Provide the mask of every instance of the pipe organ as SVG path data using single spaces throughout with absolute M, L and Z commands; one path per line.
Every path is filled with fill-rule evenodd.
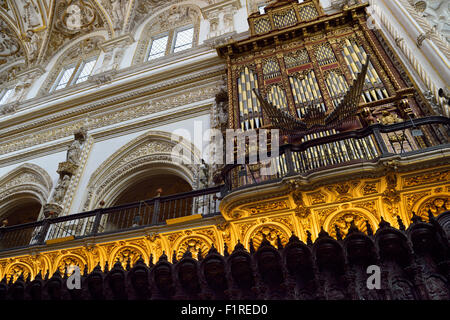
M 216 48 L 219 55 L 227 59 L 229 98 L 229 128 L 245 130 L 264 128 L 271 128 L 271 124 L 261 107 L 253 90 L 279 109 L 301 120 L 309 116 L 322 113 L 327 115 L 337 108 L 352 85 L 370 55 L 368 68 L 359 105 L 360 112 L 351 131 L 365 126 L 367 122 L 361 114 L 365 104 L 374 117 L 380 119 L 383 111 L 387 110 L 400 118 L 418 117 L 428 112 L 423 100 L 419 101 L 413 95 L 414 88 L 408 87 L 409 80 L 405 81 L 400 75 L 405 72 L 392 72 L 392 66 L 401 67 L 386 54 L 372 30 L 368 29 L 366 22 L 365 4 L 360 3 L 344 8 L 342 12 L 326 16 L 318 0 L 306 0 L 300 3 L 293 0 L 273 2 L 265 7 L 265 13 L 253 12 L 248 18 L 251 34 L 249 38 L 237 41 L 232 40 Z M 350 129 L 335 127 L 322 131 L 320 135 L 329 135 L 332 129 L 336 133 Z M 401 99 L 408 108 L 399 108 Z M 318 157 L 323 151 L 316 150 Z M 366 154 L 371 154 L 368 148 Z

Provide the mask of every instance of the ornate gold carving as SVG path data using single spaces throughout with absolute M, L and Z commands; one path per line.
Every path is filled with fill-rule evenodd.
M 11 276 L 15 282 L 20 276 L 20 275 L 24 275 L 23 276 L 24 281 L 32 271 L 30 267 L 25 265 L 25 264 L 20 263 L 16 263 L 16 264 L 11 265 L 6 273 L 7 282 L 8 281 L 10 281 Z
M 140 258 L 140 256 L 144 257 L 144 255 L 141 251 L 134 247 L 126 246 L 118 251 L 112 258 L 109 262 L 111 267 L 114 263 L 118 261 L 122 264 L 123 268 L 125 268 L 127 264 L 127 261 L 130 260 L 130 264 L 132 268 L 133 264 Z
M 429 199 L 422 204 L 420 206 L 417 214 L 422 217 L 426 220 L 428 220 L 428 211 L 432 212 L 434 216 L 437 216 L 446 211 L 450 211 L 450 196 L 437 196 L 439 197 L 434 197 L 430 199 Z
M 176 232 L 178 233 L 173 233 L 168 235 L 167 238 L 167 239 L 169 242 L 171 246 L 175 243 L 177 239 L 181 237 L 183 234 L 180 232 Z
M 319 226 L 323 226 L 323 224 L 327 217 L 339 209 L 338 208 L 336 205 L 335 207 L 333 207 L 321 209 L 313 210 L 318 214 L 319 220 Z
M 345 182 L 339 183 L 333 186 L 329 186 L 326 188 L 330 191 L 333 191 L 337 193 L 336 201 L 339 202 L 348 201 L 352 199 L 353 198 L 352 193 L 353 189 L 359 185 L 359 181 L 353 181 L 349 182 Z
M 366 222 L 366 217 L 356 212 L 344 212 L 335 216 L 330 222 L 327 229 L 329 234 L 333 237 L 336 237 L 336 232 L 335 225 L 339 227 L 342 237 L 345 237 L 347 234 L 352 222 L 357 226 L 360 231 L 365 232 L 367 231 Z
M 354 207 L 361 208 L 366 210 L 373 214 L 373 216 L 379 218 L 379 215 L 377 209 L 376 201 L 374 200 L 369 200 L 367 201 L 366 201 L 354 203 Z
M 227 248 L 232 248 L 231 238 L 231 234 L 232 232 L 230 223 L 226 222 L 227 223 L 218 224 L 217 227 L 222 236 L 223 242 L 229 247 Z
M 365 195 L 375 194 L 378 193 L 378 187 L 377 189 L 378 182 L 367 182 L 362 189 L 362 194 Z
M 260 226 L 253 231 L 248 239 L 252 239 L 255 249 L 259 248 L 264 236 L 273 246 L 277 247 L 277 239 L 279 235 L 283 246 L 288 242 L 289 237 L 284 230 L 274 225 L 266 224 L 261 226 Z
M 293 231 L 294 230 L 294 226 L 292 220 L 290 216 L 284 216 L 282 217 L 277 217 L 270 219 L 274 222 L 277 222 L 281 224 L 286 226 L 289 230 Z
M 84 270 L 84 265 L 85 263 L 78 257 L 71 255 L 70 255 L 63 257 L 59 262 L 59 263 L 57 267 L 62 276 L 63 275 L 64 275 L 67 269 L 68 275 L 72 274 L 73 270 L 71 267 L 76 266 L 80 268 L 80 270 Z
M 269 212 L 273 212 L 288 209 L 289 207 L 286 201 L 282 200 L 278 201 L 268 201 L 260 203 L 255 205 L 243 207 L 242 209 L 247 211 L 251 214 L 259 214 Z
M 203 255 L 203 256 L 208 252 L 211 247 L 211 244 L 207 242 L 202 238 L 198 237 L 188 237 L 188 238 L 184 240 L 179 244 L 177 250 L 176 248 L 177 255 L 177 259 L 180 260 L 185 252 L 189 249 L 189 250 L 194 258 L 197 259 L 200 248 Z
M 311 193 L 309 193 L 307 194 L 309 198 L 312 205 L 325 203 L 327 198 L 325 194 L 319 191 Z

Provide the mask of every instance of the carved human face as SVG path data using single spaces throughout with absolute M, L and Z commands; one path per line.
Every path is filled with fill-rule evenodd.
M 253 278 L 252 271 L 249 260 L 244 256 L 234 256 L 231 262 L 231 270 L 233 278 L 237 283 L 240 286 L 244 287 L 248 287 L 252 285 L 253 283 Z
M 226 286 L 224 266 L 223 264 L 220 260 L 216 259 L 212 259 L 208 260 L 205 265 L 204 271 L 207 282 L 213 287 L 218 289 L 222 289 Z
M 102 295 L 103 291 L 103 282 L 102 278 L 98 275 L 94 275 L 89 279 L 88 288 L 89 286 L 89 290 L 94 297 L 99 297 Z
M 162 264 L 164 265 L 159 265 L 155 271 L 155 280 L 157 287 L 161 290 L 165 289 L 172 284 L 172 277 L 170 268 L 166 265 Z
M 111 286 L 112 291 L 113 289 L 114 294 L 119 294 L 124 292 L 124 278 L 123 274 L 119 273 L 114 273 L 111 278 L 110 284 Z
M 141 290 L 146 289 L 148 284 L 147 273 L 144 271 L 146 270 L 138 269 L 134 271 L 133 276 L 134 274 L 133 280 L 133 284 L 136 289 Z
M 288 269 L 291 274 L 299 272 L 308 262 L 310 260 L 307 253 L 302 247 L 296 246 L 295 247 L 291 247 L 287 250 L 286 255 L 286 261 L 287 267 Z
M 58 281 L 51 281 L 48 285 L 48 292 L 52 300 L 59 300 L 61 295 L 61 283 Z

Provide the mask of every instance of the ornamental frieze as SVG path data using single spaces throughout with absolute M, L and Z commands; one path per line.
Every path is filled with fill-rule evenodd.
M 84 127 L 88 130 L 96 129 L 134 119 L 156 113 L 172 109 L 176 107 L 201 101 L 214 96 L 217 89 L 214 85 L 210 87 L 201 88 L 170 97 L 156 99 L 148 103 L 137 105 L 121 110 L 114 110 L 105 114 L 90 114 L 89 118 L 85 120 L 65 126 L 59 127 L 50 126 L 46 129 L 43 128 L 38 132 L 24 136 L 18 137 L 14 140 L 0 144 L 0 155 L 5 154 L 51 141 L 61 139 L 69 136 L 82 127 Z
M 420 185 L 435 183 L 440 182 L 445 182 L 450 181 L 450 171 L 449 169 L 441 171 L 429 172 L 421 174 L 416 174 L 412 176 L 406 177 L 404 179 L 404 186 L 405 188 L 412 187 Z
M 274 212 L 283 210 L 288 209 L 290 208 L 288 203 L 286 198 L 286 200 L 282 200 L 268 201 L 249 206 L 242 207 L 241 209 L 247 211 L 250 215 L 265 213 L 270 212 Z
M 426 197 L 432 194 L 431 193 L 430 191 L 420 191 L 422 192 L 418 192 L 411 194 L 409 194 L 405 195 L 405 202 L 408 216 L 409 215 L 413 214 L 411 212 L 412 210 L 415 206 L 417 202 Z

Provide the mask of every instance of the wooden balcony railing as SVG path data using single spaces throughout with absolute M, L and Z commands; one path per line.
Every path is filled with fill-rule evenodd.
M 230 164 L 225 167 L 222 173 L 228 192 L 263 183 L 274 182 L 288 176 L 307 175 L 313 172 L 331 168 L 345 166 L 355 163 L 377 161 L 381 158 L 391 157 L 393 155 L 407 156 L 428 150 L 446 148 L 450 148 L 450 118 L 438 116 L 431 116 L 418 119 L 413 119 L 403 122 L 385 126 L 380 124 L 376 124 L 360 130 L 324 136 L 317 134 L 316 138 L 296 145 L 287 144 L 280 147 L 279 156 L 271 159 L 270 163 L 262 164 Z
M 0 228 L 0 251 L 15 249 L 38 245 L 44 245 L 49 241 L 68 237 L 79 238 L 111 233 L 157 225 L 164 225 L 166 220 L 200 213 L 204 217 L 220 214 L 219 205 L 221 190 L 221 186 L 193 191 L 185 193 L 155 198 L 134 203 L 108 208 L 104 208 L 82 213 L 60 217 L 47 219 L 31 223 Z

